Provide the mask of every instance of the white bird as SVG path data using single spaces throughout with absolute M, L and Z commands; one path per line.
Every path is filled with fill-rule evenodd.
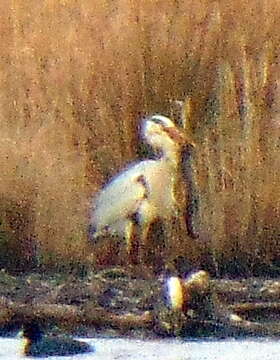
M 198 300 L 198 296 L 202 299 L 206 299 L 207 295 L 211 294 L 211 280 L 207 271 L 200 270 L 190 274 L 184 279 L 179 277 L 175 275 L 166 278 L 164 285 L 164 297 L 167 302 L 167 305 L 174 311 L 186 313 L 190 309 L 194 306 L 199 306 Z M 199 311 L 203 311 L 200 308 Z
M 155 150 L 160 152 L 160 156 L 155 159 L 147 159 L 131 165 L 125 170 L 110 181 L 98 194 L 93 201 L 93 206 L 91 212 L 89 234 L 91 239 L 97 240 L 98 236 L 103 235 L 107 233 L 116 234 L 125 238 L 126 247 L 126 251 L 130 259 L 134 248 L 135 231 L 135 227 L 138 227 L 139 241 L 139 252 L 140 262 L 145 262 L 145 252 L 147 248 L 147 241 L 149 229 L 151 225 L 155 220 L 160 219 L 164 221 L 168 221 L 174 216 L 178 216 L 180 211 L 176 198 L 175 189 L 178 184 L 178 170 L 181 158 L 180 154 L 183 146 L 188 143 L 193 145 L 192 141 L 188 139 L 184 131 L 180 129 L 167 117 L 160 115 L 154 115 L 143 120 L 142 129 L 142 135 L 145 141 Z
M 167 303 L 173 311 L 185 311 L 188 299 L 189 301 L 188 296 L 183 280 L 176 276 L 172 276 L 167 279 L 165 286 L 166 286 L 166 294 L 164 294 L 167 300 Z

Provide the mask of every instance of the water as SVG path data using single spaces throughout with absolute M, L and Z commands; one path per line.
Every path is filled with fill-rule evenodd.
M 72 359 L 79 360 L 167 360 L 280 360 L 280 342 L 274 340 L 264 339 L 250 339 L 238 340 L 230 339 L 222 341 L 203 341 L 163 340 L 157 340 L 149 341 L 126 339 L 106 339 L 98 338 L 96 339 L 82 339 L 95 347 L 95 352 L 76 356 L 50 357 L 47 359 L 61 359 L 68 360 Z M 22 340 L 18 338 L 0 338 L 0 360 L 17 360 L 25 358 L 21 353 L 21 348 Z

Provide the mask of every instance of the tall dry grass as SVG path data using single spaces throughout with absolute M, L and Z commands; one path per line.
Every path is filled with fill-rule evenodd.
M 201 251 L 209 251 L 219 272 L 222 265 L 240 259 L 249 267 L 259 263 L 270 263 L 279 260 L 279 210 L 280 206 L 279 163 L 279 32 L 280 6 L 276 0 L 221 1 L 103 0 L 90 2 L 69 0 L 17 1 L 2 0 L 0 6 L 0 65 L 2 91 L 0 95 L 0 160 L 1 228 L 0 245 L 2 250 L 1 265 L 20 268 L 34 263 L 53 264 L 57 262 L 85 262 L 90 250 L 86 235 L 90 197 L 109 178 L 137 156 L 137 127 L 141 116 L 151 112 L 170 113 L 170 100 L 191 97 L 191 126 L 197 145 L 191 160 L 193 192 L 193 225 L 199 236 L 195 243 L 198 258 Z M 106 263 L 106 249 L 101 249 L 102 255 L 95 254 Z

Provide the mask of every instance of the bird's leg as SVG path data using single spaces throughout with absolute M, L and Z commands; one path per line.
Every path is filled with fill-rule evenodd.
M 135 276 L 144 278 L 152 276 L 151 268 L 146 264 L 147 253 L 147 240 L 150 227 L 150 223 L 142 222 L 140 221 L 140 217 L 138 212 L 130 217 L 130 221 L 128 221 L 125 228 L 126 244 L 126 252 L 123 257 L 126 261 L 126 268 L 129 272 Z
M 138 244 L 138 225 L 134 219 L 134 217 L 131 217 L 127 222 L 125 226 L 124 237 L 125 235 L 125 243 L 126 249 L 125 247 L 126 253 L 125 251 L 124 257 L 126 257 L 128 264 L 133 264 L 137 263 L 138 259 L 137 258 L 138 248 L 137 250 Z
M 138 255 L 140 264 L 145 265 L 147 262 L 147 257 L 148 243 L 148 239 L 150 227 L 150 223 L 144 222 L 141 227 L 141 233 L 139 239 L 140 244 L 139 245 L 139 253 Z
M 138 228 L 139 234 L 139 262 L 143 265 L 145 265 L 147 261 L 148 244 L 149 240 L 149 234 L 150 228 L 152 223 L 155 218 L 154 213 L 155 212 L 153 207 L 148 200 L 143 200 L 140 207 L 139 207 L 137 215 L 137 222 L 139 226 Z
M 143 223 L 139 223 L 138 230 L 138 237 L 137 237 L 139 241 L 138 254 L 138 264 L 140 265 L 138 269 L 138 275 L 139 275 L 143 278 L 150 278 L 154 276 L 154 269 L 152 265 L 149 260 L 149 245 L 150 247 L 149 240 L 149 235 L 151 226 L 151 222 L 141 222 Z

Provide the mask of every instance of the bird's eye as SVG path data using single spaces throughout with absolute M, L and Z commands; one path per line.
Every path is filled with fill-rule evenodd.
M 174 127 L 174 123 L 168 118 L 162 115 L 155 115 L 150 118 L 150 120 L 154 123 L 160 125 L 163 127 Z
M 163 125 L 165 125 L 161 119 L 154 117 L 153 120 L 153 122 L 159 125 L 165 126 Z

